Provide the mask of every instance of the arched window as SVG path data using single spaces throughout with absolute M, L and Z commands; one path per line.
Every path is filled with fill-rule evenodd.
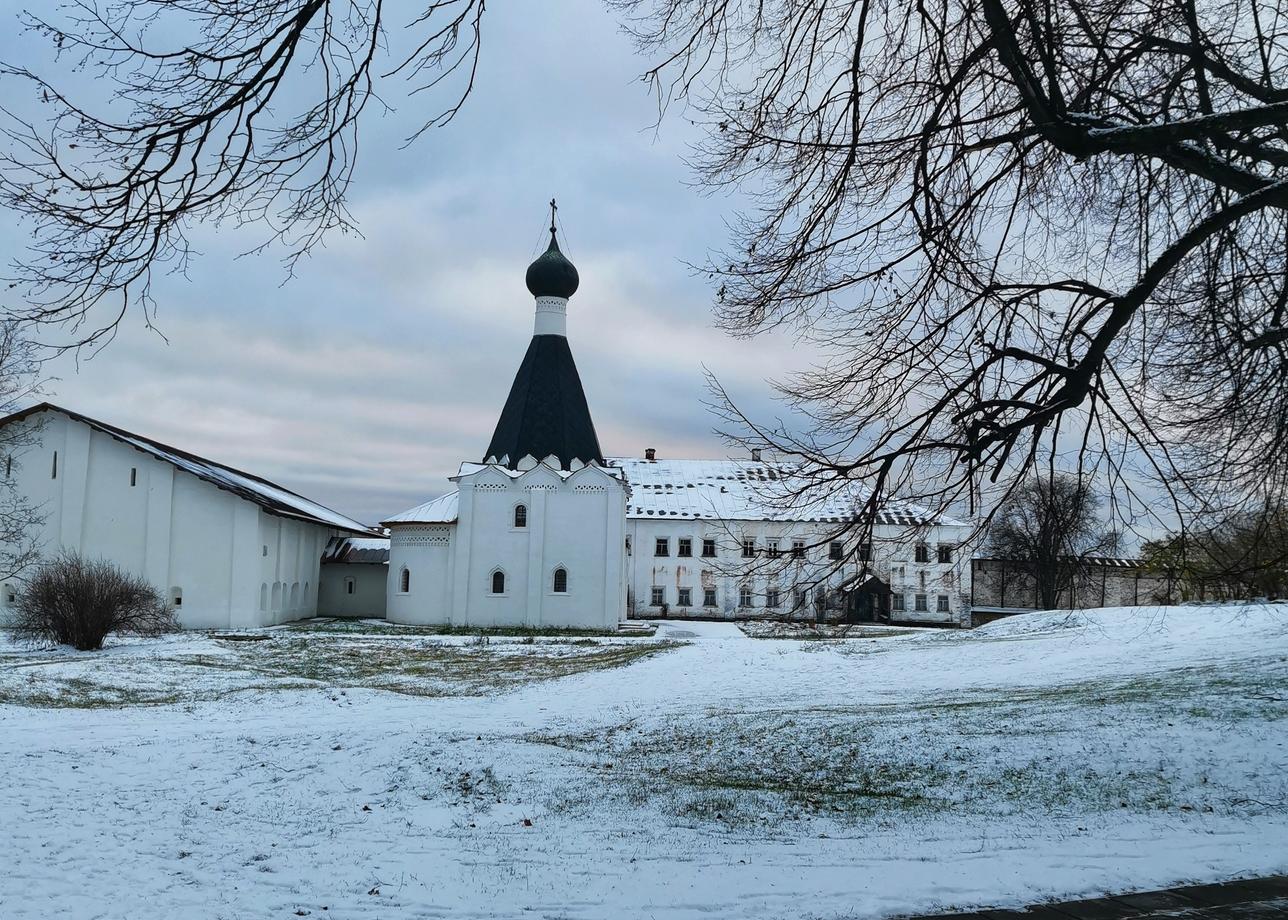
M 400 570 L 399 592 L 404 594 L 409 593 L 410 585 L 410 572 L 408 568 L 405 567 Z
M 505 573 L 499 570 L 492 573 L 491 578 L 491 594 L 505 594 Z
M 354 577 L 347 577 L 344 579 L 345 593 L 352 596 L 355 592 L 356 583 Z
M 527 510 L 526 505 L 520 504 L 514 507 L 514 528 L 525 528 L 527 524 Z
M 566 568 L 560 567 L 553 572 L 553 593 L 567 593 L 568 578 Z

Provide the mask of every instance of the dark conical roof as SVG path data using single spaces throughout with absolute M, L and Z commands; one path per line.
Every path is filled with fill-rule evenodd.
M 579 276 L 576 268 L 562 253 L 559 248 L 553 224 L 550 229 L 551 237 L 549 248 L 528 267 L 525 280 L 529 290 L 535 297 L 552 296 L 568 299 L 579 287 Z
M 522 458 L 529 455 L 540 461 L 551 455 L 558 457 L 561 468 L 568 469 L 574 459 L 584 463 L 604 461 L 577 369 L 566 337 L 559 335 L 534 335 L 516 376 L 485 456 L 500 459 L 505 456 L 508 468 L 515 469 Z

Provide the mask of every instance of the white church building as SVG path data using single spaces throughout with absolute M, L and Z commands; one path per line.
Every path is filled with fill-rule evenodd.
M 957 552 L 969 529 L 959 522 L 892 507 L 882 512 L 866 544 L 846 537 L 859 502 L 848 494 L 788 506 L 778 500 L 793 472 L 772 460 L 669 460 L 648 449 L 643 457 L 604 457 L 566 334 L 569 301 L 580 285 L 577 270 L 560 250 L 553 221 L 549 246 L 527 269 L 526 284 L 534 299 L 534 331 L 486 450 L 477 461 L 462 462 L 447 493 L 369 527 L 266 480 L 45 402 L 0 421 L 29 428 L 29 447 L 0 462 L 45 518 L 38 539 L 47 558 L 66 547 L 141 574 L 168 596 L 185 628 L 261 627 L 317 615 L 385 617 L 396 623 L 610 629 L 630 617 L 852 619 L 963 625 L 968 622 L 969 566 Z M 12 604 L 22 585 L 16 579 L 0 591 L 0 604 Z

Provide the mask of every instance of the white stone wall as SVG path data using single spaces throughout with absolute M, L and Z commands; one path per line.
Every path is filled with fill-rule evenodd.
M 709 519 L 678 519 L 630 518 L 627 525 L 631 548 L 629 557 L 630 609 L 632 617 L 658 617 L 663 609 L 653 603 L 653 587 L 662 587 L 667 616 L 713 617 L 727 619 L 789 616 L 813 619 L 819 583 L 830 589 L 858 570 L 857 561 L 849 560 L 838 571 L 827 555 L 828 525 L 803 522 L 733 521 Z M 965 527 L 930 527 L 913 534 L 905 528 L 882 525 L 876 529 L 871 569 L 905 597 L 906 611 L 892 611 L 892 620 L 952 623 L 969 622 L 969 561 L 958 545 L 967 532 Z M 941 543 L 955 547 L 951 564 L 937 563 L 937 548 Z M 792 541 L 800 539 L 809 547 L 804 561 L 792 557 Z M 713 559 L 701 556 L 704 537 L 716 540 L 717 556 Z M 915 561 L 915 544 L 925 542 L 931 561 L 922 564 Z M 742 557 L 742 539 L 754 539 L 757 555 L 749 559 Z M 679 557 L 680 538 L 692 540 L 692 557 Z M 808 591 L 806 607 L 794 609 L 796 588 Z M 656 556 L 656 539 L 667 538 L 669 556 Z M 740 605 L 742 586 L 751 587 L 753 603 L 749 606 Z M 704 589 L 716 589 L 716 607 L 705 606 Z M 927 611 L 915 611 L 917 593 L 927 595 Z M 778 607 L 766 606 L 771 588 L 779 591 Z M 938 611 L 939 594 L 949 597 L 949 612 Z M 767 556 L 770 540 L 778 540 L 778 558 Z M 680 606 L 681 590 L 688 588 L 690 605 Z M 843 614 L 840 609 L 829 611 L 829 617 Z
M 460 493 L 457 522 L 453 525 L 399 524 L 391 525 L 391 553 L 388 580 L 389 619 L 406 623 L 442 623 L 485 627 L 504 626 L 610 628 L 625 617 L 624 521 L 625 503 L 622 483 L 597 468 L 590 466 L 565 477 L 541 465 L 516 478 L 496 466 L 456 479 Z M 554 591 L 554 572 L 561 567 L 567 572 L 567 592 Z M 515 507 L 521 504 L 526 508 L 526 527 L 514 526 Z M 492 577 L 497 571 L 504 574 L 504 592 L 492 592 Z M 404 568 L 408 573 L 409 591 L 401 591 Z
M 332 531 L 320 525 L 270 516 L 258 506 L 57 412 L 46 411 L 14 424 L 40 424 L 33 444 L 14 457 L 11 473 L 20 491 L 41 507 L 45 519 L 38 535 L 46 558 L 67 546 L 91 558 L 103 558 L 143 576 L 175 603 L 179 623 L 186 628 L 221 628 L 259 626 L 314 615 L 321 550 Z M 278 585 L 279 604 L 273 605 L 273 584 Z M 53 475 L 54 452 L 58 457 L 57 476 Z M 7 602 L 9 592 L 1 591 L 0 604 Z
M 388 565 L 381 563 L 328 563 L 321 566 L 317 611 L 321 616 L 346 617 L 385 618 L 387 609 L 387 577 Z

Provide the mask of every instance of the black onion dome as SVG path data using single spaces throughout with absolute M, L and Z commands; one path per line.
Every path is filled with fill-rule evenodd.
M 576 268 L 560 251 L 555 234 L 552 227 L 550 244 L 547 250 L 528 267 L 525 278 L 528 289 L 536 297 L 550 296 L 568 299 L 579 287 L 579 276 Z

